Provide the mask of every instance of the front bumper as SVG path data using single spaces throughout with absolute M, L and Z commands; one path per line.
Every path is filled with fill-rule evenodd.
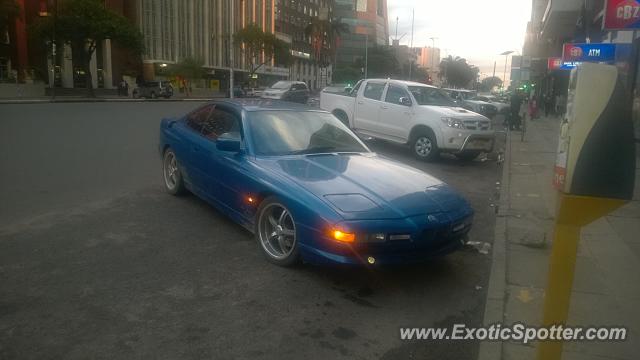
M 368 227 L 367 233 L 381 232 L 386 234 L 385 241 L 378 241 L 364 240 L 360 234 L 356 235 L 356 242 L 350 244 L 337 242 L 322 235 L 311 241 L 300 242 L 300 252 L 305 262 L 317 265 L 350 265 L 357 266 L 390 265 L 421 263 L 450 253 L 460 248 L 464 245 L 471 226 L 472 215 L 466 215 L 458 220 L 424 228 L 422 224 L 415 224 L 422 219 L 412 219 L 408 221 L 399 220 L 367 221 L 359 222 L 358 226 Z M 391 224 L 399 221 L 403 223 L 399 225 Z M 426 220 L 426 215 L 422 217 Z
M 443 130 L 443 139 L 439 146 L 442 150 L 451 152 L 474 151 L 490 152 L 493 151 L 495 140 L 495 134 L 491 131 L 474 131 L 449 128 Z

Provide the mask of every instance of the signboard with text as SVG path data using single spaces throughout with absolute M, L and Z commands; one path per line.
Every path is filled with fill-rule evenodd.
M 560 57 L 554 57 L 548 59 L 547 68 L 549 71 L 560 70 L 570 70 L 576 67 L 580 62 L 565 61 Z
M 640 29 L 640 0 L 607 0 L 605 7 L 605 13 L 603 27 L 608 30 L 636 29 Z
M 588 43 L 580 44 L 566 43 L 563 47 L 563 54 L 562 58 L 564 62 L 605 62 L 607 63 L 615 61 L 616 53 L 616 45 L 611 43 Z

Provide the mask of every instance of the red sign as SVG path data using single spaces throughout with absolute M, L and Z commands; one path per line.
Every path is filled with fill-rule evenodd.
M 562 58 L 558 57 L 553 57 L 555 58 L 548 58 L 548 70 L 556 70 L 560 69 L 563 63 Z
M 640 0 L 607 0 L 605 9 L 604 28 L 608 30 L 623 29 L 635 29 L 640 28 Z

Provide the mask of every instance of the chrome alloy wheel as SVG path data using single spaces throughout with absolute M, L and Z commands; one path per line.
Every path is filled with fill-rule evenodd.
M 178 185 L 179 181 L 179 171 L 175 154 L 171 151 L 167 151 L 164 158 L 163 167 L 163 171 L 165 183 L 166 187 L 171 191 L 175 190 Z
M 426 136 L 421 136 L 416 139 L 415 143 L 414 148 L 415 153 L 421 157 L 428 157 L 430 154 L 433 148 L 433 146 L 432 142 L 430 138 Z
M 296 237 L 295 224 L 291 213 L 282 205 L 278 203 L 271 203 L 266 206 L 260 214 L 258 226 L 258 234 L 261 246 L 269 256 L 277 260 L 283 260 L 289 257 L 295 249 L 296 243 Z

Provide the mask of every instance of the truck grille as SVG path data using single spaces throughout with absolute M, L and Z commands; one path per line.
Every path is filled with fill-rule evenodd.
M 490 123 L 489 121 L 477 120 L 467 120 L 465 121 L 464 122 L 465 128 L 469 130 L 489 130 L 490 128 Z

